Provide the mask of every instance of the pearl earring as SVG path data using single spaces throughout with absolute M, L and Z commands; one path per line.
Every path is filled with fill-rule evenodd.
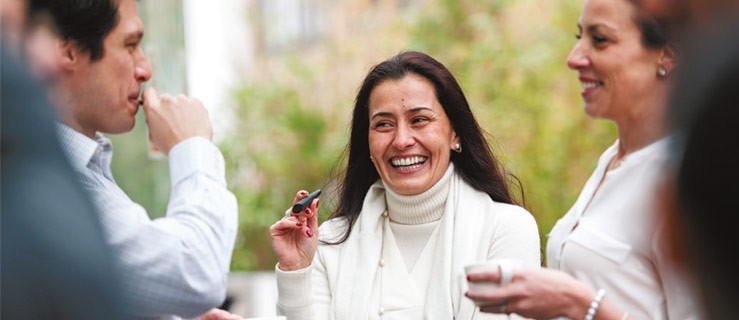
M 667 70 L 663 67 L 659 67 L 658 70 L 658 75 L 662 77 L 665 77 L 667 74 Z
M 454 151 L 458 153 L 461 153 L 462 151 L 462 147 L 460 143 L 456 143 L 454 147 Z

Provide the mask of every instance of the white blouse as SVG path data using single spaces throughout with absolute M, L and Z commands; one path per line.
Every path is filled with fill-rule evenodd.
M 664 138 L 631 154 L 623 160 L 620 166 L 606 173 L 606 168 L 618 151 L 618 141 L 608 148 L 600 158 L 596 169 L 585 185 L 576 202 L 566 215 L 559 220 L 550 232 L 547 247 L 548 267 L 564 271 L 597 290 L 601 288 L 606 290 L 605 298 L 637 319 L 698 319 L 700 314 L 696 309 L 692 292 L 684 279 L 680 279 L 671 266 L 659 244 L 660 223 L 657 219 L 656 209 L 657 199 L 655 192 L 661 180 L 669 142 L 669 138 Z

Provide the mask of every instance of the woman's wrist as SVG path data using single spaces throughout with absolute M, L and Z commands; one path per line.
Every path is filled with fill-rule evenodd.
M 603 288 L 599 289 L 591 302 L 584 318 L 584 320 L 594 320 L 595 318 L 596 313 L 598 313 L 601 303 L 604 297 L 606 292 Z
M 588 287 L 584 285 L 580 287 L 574 287 L 572 291 L 569 293 L 571 301 L 568 305 L 564 313 L 566 317 L 570 319 L 581 320 L 585 318 L 595 296 L 596 296 L 597 292 L 593 290 Z
M 309 267 L 311 263 L 300 262 L 292 264 L 285 264 L 279 261 L 277 266 L 279 270 L 284 271 L 292 271 L 301 270 Z

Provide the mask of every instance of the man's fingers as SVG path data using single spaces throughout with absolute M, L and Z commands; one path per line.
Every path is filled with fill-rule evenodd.
M 143 101 L 144 110 L 146 111 L 148 108 L 154 105 L 158 105 L 159 103 L 159 99 L 160 99 L 157 91 L 152 86 L 148 86 L 144 91 L 142 95 Z

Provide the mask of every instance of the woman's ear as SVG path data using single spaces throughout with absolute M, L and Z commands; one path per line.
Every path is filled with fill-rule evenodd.
M 457 152 L 460 152 L 462 146 L 461 145 L 461 140 L 457 135 L 455 131 L 453 129 L 450 142 L 450 149 Z
M 677 63 L 677 56 L 675 52 L 672 48 L 668 46 L 662 49 L 659 57 L 657 63 L 660 67 L 665 69 L 666 74 L 671 74 L 673 71 Z

